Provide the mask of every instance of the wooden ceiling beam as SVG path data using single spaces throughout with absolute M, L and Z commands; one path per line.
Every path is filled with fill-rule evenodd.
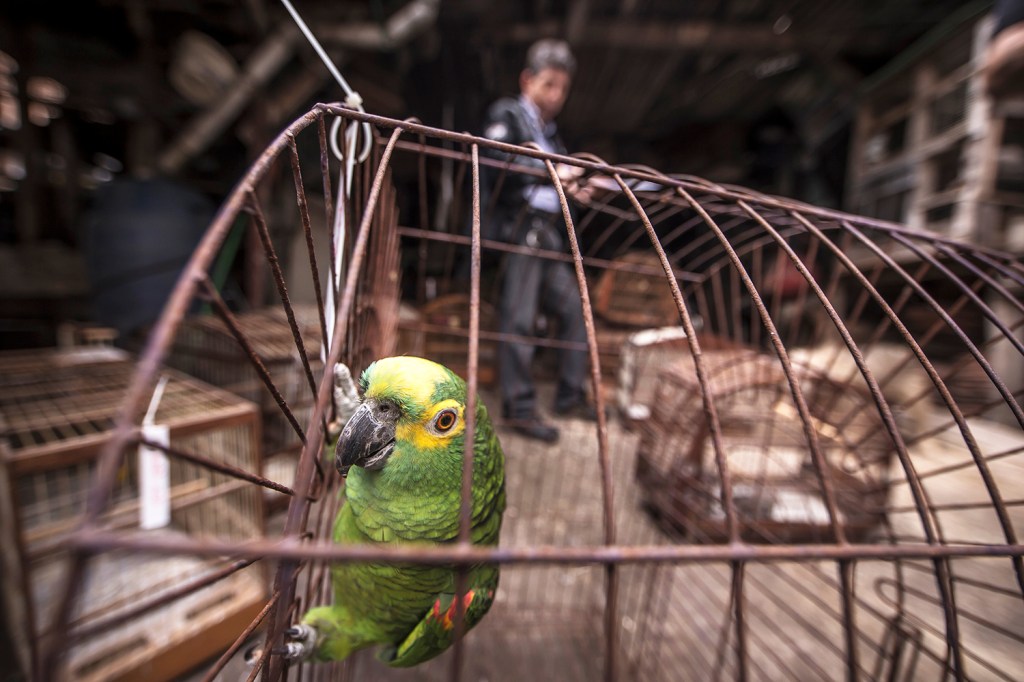
M 573 41 L 575 45 L 657 51 L 692 51 L 730 53 L 774 53 L 796 50 L 816 50 L 835 45 L 837 38 L 828 31 L 817 30 L 813 33 L 803 34 L 790 30 L 780 35 L 776 34 L 770 24 L 740 24 L 700 20 L 680 22 L 666 22 L 590 19 L 579 30 L 578 40 Z M 495 41 L 507 43 L 529 43 L 541 38 L 564 35 L 565 23 L 560 20 L 551 20 L 543 22 L 515 24 L 495 35 Z M 858 47 L 870 51 L 875 41 L 858 39 Z M 848 34 L 843 42 L 850 40 Z
M 637 129 L 647 117 L 649 112 L 658 98 L 671 81 L 672 77 L 676 72 L 683 59 L 684 55 L 681 51 L 676 51 L 667 55 L 653 74 L 642 94 L 633 104 L 630 114 L 622 125 L 622 129 L 628 131 Z
M 282 24 L 280 28 L 266 39 L 250 56 L 235 82 L 230 85 L 222 98 L 192 119 L 179 134 L 159 155 L 157 160 L 158 168 L 165 174 L 174 175 L 188 162 L 207 148 L 211 142 L 227 128 L 250 102 L 281 69 L 294 54 L 298 33 L 291 24 Z
M 317 22 L 314 26 L 319 39 L 326 45 L 356 49 L 392 51 L 406 44 L 419 35 L 435 26 L 440 6 L 440 0 L 410 0 L 407 4 L 389 16 L 385 22 L 347 22 L 339 23 Z
M 590 11 L 590 0 L 573 0 L 570 4 L 566 22 L 567 26 L 566 35 L 567 40 L 572 44 L 578 44 L 584 34 L 588 20 Z

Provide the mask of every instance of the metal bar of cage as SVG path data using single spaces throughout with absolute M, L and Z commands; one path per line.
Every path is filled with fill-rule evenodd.
M 260 378 L 264 383 L 302 443 L 306 443 L 306 433 L 294 415 L 278 388 L 274 383 L 259 355 L 239 327 L 235 318 L 207 275 L 203 275 L 200 284 L 207 298 L 213 305 L 214 310 L 221 318 L 245 352 Z
M 927 495 L 916 473 L 891 411 L 874 378 L 867 370 L 851 339 L 844 338 L 864 377 L 879 408 L 911 486 L 928 541 L 932 544 L 939 542 L 942 537 L 938 519 L 932 510 L 933 505 L 927 500 Z M 800 213 L 793 212 L 794 216 L 828 246 L 851 272 L 858 277 L 903 335 L 921 361 L 932 380 L 942 391 L 941 381 L 930 362 L 910 333 L 875 288 L 863 281 L 863 275 L 846 255 L 836 251 L 835 245 L 829 240 Z M 948 562 L 935 558 L 937 584 L 942 596 L 946 625 L 946 637 L 953 659 L 953 673 L 959 679 L 963 677 L 963 665 L 959 643 L 960 638 L 950 578 L 950 568 Z M 851 232 L 879 254 L 884 260 L 889 257 L 847 223 Z M 959 410 L 950 397 L 947 402 L 956 417 Z M 958 420 L 964 418 L 959 413 Z
M 309 362 L 309 356 L 295 317 L 295 313 L 288 295 L 283 273 L 270 236 L 266 219 L 258 197 L 255 191 L 249 190 L 247 210 L 252 217 L 255 224 L 270 265 L 281 302 L 285 309 L 289 326 L 295 342 L 311 392 L 316 393 L 316 383 Z M 294 139 L 289 135 L 289 146 L 294 145 Z M 305 217 L 308 223 L 308 212 Z M 315 290 L 320 291 L 318 285 Z M 302 203 L 305 204 L 304 197 Z
M 460 546 L 469 547 L 472 521 L 472 495 L 478 379 L 480 319 L 480 285 L 481 267 L 480 234 L 481 230 L 480 203 L 479 147 L 472 145 L 472 198 L 470 304 L 467 374 L 467 399 L 465 409 L 465 429 L 459 515 L 459 524 L 457 540 Z M 454 651 L 452 665 L 452 680 L 456 682 L 461 679 L 466 606 L 464 599 L 467 587 L 467 573 L 459 570 L 456 574 L 455 589 Z
M 819 207 L 793 200 L 784 199 L 701 180 L 691 176 L 667 175 L 631 167 L 622 167 L 591 161 L 584 156 L 569 156 L 545 152 L 525 146 L 521 147 L 464 133 L 458 133 L 422 125 L 409 120 L 400 121 L 353 110 L 337 105 L 321 104 L 313 109 L 317 112 L 325 112 L 362 122 L 428 135 L 436 139 L 473 144 L 508 153 L 529 156 L 544 161 L 569 164 L 587 170 L 612 176 L 617 173 L 624 178 L 660 183 L 735 201 L 753 200 L 761 205 L 785 212 L 796 210 L 803 214 L 826 220 L 840 221 L 853 219 L 862 226 L 887 233 L 920 236 L 919 232 L 893 222 L 861 216 L 854 216 L 838 211 Z M 956 239 L 935 234 L 927 234 L 930 241 L 957 247 L 961 244 Z M 1006 255 L 981 245 L 972 246 L 972 250 L 999 258 Z
M 962 412 L 949 393 L 948 389 L 932 364 L 916 344 L 911 344 L 936 387 L 951 411 L 993 501 L 1000 523 L 1009 543 L 1014 543 L 1016 536 L 1005 509 L 1001 502 L 1001 495 Z M 908 277 L 908 283 L 936 312 L 950 326 L 993 381 L 995 386 L 1013 412 L 1015 418 L 1024 428 L 1024 413 L 1004 384 L 994 373 L 991 366 L 981 354 L 977 347 L 931 296 L 921 288 L 920 284 Z M 847 222 L 847 227 L 870 248 L 876 251 L 887 264 L 898 272 L 905 275 L 904 270 L 874 244 Z M 1024 593 L 1024 558 L 1018 556 L 1013 560 L 1018 582 Z M 919 254 L 924 255 L 920 250 L 914 247 Z M 954 655 L 958 648 L 954 647 Z
M 116 627 L 130 620 L 141 613 L 155 609 L 172 602 L 180 597 L 217 582 L 255 563 L 258 558 L 248 558 L 235 561 L 219 570 L 184 583 L 170 590 L 135 605 L 130 609 L 101 621 L 95 622 L 84 627 L 72 629 L 69 636 L 72 640 L 86 638 Z
M 137 442 L 161 451 L 176 458 L 192 462 L 211 470 L 217 471 L 242 481 L 246 481 L 267 489 L 293 497 L 296 493 L 290 488 L 263 476 L 256 475 L 233 466 L 216 461 L 193 452 L 189 452 L 140 437 Z
M 600 386 L 600 364 L 592 309 L 579 245 L 565 192 L 555 167 L 550 160 L 545 160 L 546 167 L 557 192 L 570 247 L 573 256 L 575 271 L 583 308 L 583 316 L 590 359 L 591 377 L 595 387 Z M 615 522 L 613 510 L 613 492 L 608 449 L 606 416 L 603 392 L 597 390 L 595 396 L 597 423 L 598 455 L 601 469 L 605 543 L 612 545 L 615 541 Z M 617 608 L 618 579 L 614 566 L 608 564 L 606 568 L 605 617 L 605 679 L 610 682 L 617 677 Z
M 339 340 L 345 337 L 353 304 L 356 286 L 366 252 L 371 222 L 394 145 L 402 131 L 396 128 L 384 152 L 367 201 L 367 210 L 360 225 L 350 264 L 350 268 L 336 318 L 334 335 L 326 366 L 333 367 L 340 359 L 343 343 Z M 332 381 L 323 381 L 320 386 L 317 401 L 311 419 L 319 428 L 323 423 L 324 431 L 317 430 L 312 439 L 304 446 L 296 473 L 295 492 L 304 499 L 307 493 L 314 461 L 322 445 L 321 440 L 326 430 L 325 417 L 323 409 L 332 385 Z M 297 566 L 292 562 L 279 566 L 275 589 L 282 594 L 281 604 L 291 604 L 294 591 L 294 576 Z M 271 615 L 273 624 L 268 633 L 265 647 L 268 651 L 279 645 L 279 639 L 287 625 L 288 613 L 279 604 Z M 285 535 L 297 535 L 306 512 L 306 503 L 302 498 L 298 504 L 290 505 L 284 529 Z M 273 680 L 281 674 L 279 659 L 273 658 L 266 674 Z
M 241 648 L 248 639 L 262 623 L 268 614 L 277 604 L 280 594 L 275 592 L 270 598 L 266 604 L 252 621 L 239 635 L 236 640 L 218 659 L 204 675 L 202 682 L 212 682 L 221 672 L 231 659 Z
M 187 540 L 89 530 L 75 540 L 75 546 L 94 551 L 133 549 L 143 553 L 249 558 L 258 557 L 293 561 L 302 560 L 340 562 L 360 562 L 375 561 L 420 563 L 430 565 L 469 565 L 482 562 L 502 564 L 616 564 L 714 562 L 742 561 L 795 562 L 826 560 L 865 560 L 928 559 L 1013 557 L 1024 554 L 1024 544 L 998 545 L 955 543 L 942 545 L 920 544 L 803 545 L 797 544 L 760 545 L 745 543 L 733 545 L 619 545 L 615 546 L 597 545 L 566 547 L 539 545 L 530 548 L 382 547 L 363 545 L 332 546 L 300 543 L 293 540 L 231 541 L 201 539 Z
M 307 201 L 302 176 L 298 149 L 293 135 L 289 141 L 290 158 L 296 195 L 308 256 L 320 327 L 321 339 L 327 339 L 327 327 L 326 323 L 324 299 L 321 287 L 321 281 L 315 253 Z M 304 357 L 308 377 L 312 380 L 312 372 L 309 367 L 308 358 Z M 311 381 L 311 392 L 315 393 L 315 382 Z M 329 189 L 329 185 L 325 185 L 325 189 Z M 319 119 L 321 125 L 323 119 Z

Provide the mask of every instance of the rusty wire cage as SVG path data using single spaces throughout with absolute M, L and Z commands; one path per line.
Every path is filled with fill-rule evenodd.
M 495 606 L 481 624 L 442 656 L 402 675 L 403 679 L 966 679 L 1020 679 L 1024 674 L 1024 548 L 1017 536 L 1024 502 L 1019 475 L 1024 462 L 1021 264 L 1007 255 L 876 221 L 647 168 L 611 165 L 591 156 L 564 157 L 320 104 L 277 138 L 232 193 L 186 269 L 135 371 L 114 436 L 102 455 L 82 529 L 68 540 L 73 559 L 43 675 L 55 673 L 65 639 L 74 637 L 85 568 L 112 552 L 256 559 L 276 567 L 265 607 L 207 674 L 212 680 L 259 629 L 266 643 L 249 676 L 267 679 L 392 679 L 396 674 L 362 653 L 343 664 L 288 664 L 275 653 L 285 628 L 310 606 L 329 602 L 329 561 L 500 562 L 504 568 Z M 337 275 L 343 284 L 318 299 L 317 337 L 332 338 L 324 367 L 342 362 L 357 373 L 373 358 L 405 350 L 398 341 L 447 334 L 446 352 L 497 417 L 497 397 L 479 378 L 495 369 L 479 345 L 502 342 L 496 319 L 479 315 L 484 302 L 497 300 L 502 254 L 523 252 L 571 267 L 580 283 L 588 342 L 574 347 L 550 332 L 536 335 L 540 388 L 560 348 L 587 350 L 599 421 L 562 420 L 562 445 L 538 446 L 497 422 L 507 459 L 508 502 L 500 548 L 341 548 L 328 543 L 341 483 L 322 444 L 334 416 L 331 371 L 305 396 L 313 408 L 302 421 L 206 273 L 238 213 L 248 213 L 260 234 L 268 235 L 261 188 L 274 164 L 294 179 L 293 224 L 304 230 L 317 292 Z M 245 484 L 284 491 L 290 498 L 282 530 L 257 540 L 173 538 L 102 526 L 103 512 L 114 502 L 118 469 L 136 439 L 138 420 L 162 365 L 187 325 L 184 314 L 197 297 L 209 303 L 252 363 L 303 448 L 288 486 L 250 476 Z M 492 205 L 479 196 L 481 170 L 500 182 L 516 174 L 537 173 L 517 160 L 542 159 L 540 177 L 559 189 L 568 247 L 564 252 L 532 249 L 491 238 Z M 354 169 L 351 195 L 341 193 L 326 131 L 337 117 L 349 128 L 368 123 L 376 130 L 370 162 Z M 554 164 L 581 167 L 594 191 L 585 205 L 569 205 Z M 305 334 L 295 317 L 271 238 L 262 240 L 296 346 Z M 341 215 L 349 226 L 344 243 L 332 244 L 330 263 L 317 262 L 316 224 L 334 225 Z M 463 301 L 449 325 L 418 314 L 437 297 Z M 324 215 L 310 215 L 307 192 L 323 193 Z M 304 374 L 311 373 L 309 352 L 297 352 Z M 399 314 L 399 298 L 414 314 Z

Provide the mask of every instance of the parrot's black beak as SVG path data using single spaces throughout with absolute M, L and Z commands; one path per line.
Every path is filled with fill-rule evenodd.
M 377 470 L 383 467 L 394 448 L 395 438 L 395 426 L 398 415 L 398 407 L 385 401 L 366 400 L 355 412 L 342 431 L 337 444 L 336 453 L 336 466 L 343 477 L 347 475 L 351 466 L 360 466 L 369 470 Z

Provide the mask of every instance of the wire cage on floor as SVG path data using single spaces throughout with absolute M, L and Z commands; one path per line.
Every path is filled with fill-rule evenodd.
M 285 630 L 310 607 L 331 602 L 330 561 L 500 563 L 503 573 L 494 606 L 484 620 L 445 654 L 399 676 L 404 680 L 465 679 L 1020 679 L 1024 638 L 1021 465 L 1024 461 L 1022 265 L 1010 256 L 882 222 L 642 167 L 612 165 L 590 156 L 567 157 L 320 104 L 278 136 L 230 196 L 185 271 L 136 369 L 116 432 L 102 455 L 91 506 L 68 546 L 74 556 L 54 641 L 77 630 L 71 615 L 81 593 L 84 562 L 114 551 L 167 557 L 231 555 L 273 565 L 268 602 L 208 673 L 217 675 L 258 631 L 263 645 L 247 672 L 268 679 L 398 679 L 399 675 L 363 651 L 344 663 L 290 663 L 280 655 Z M 275 402 L 303 446 L 286 493 L 290 499 L 281 530 L 252 541 L 170 538 L 100 525 L 118 472 L 158 374 L 196 298 L 204 299 L 226 323 L 234 317 L 207 273 L 236 217 L 244 211 L 264 230 L 263 187 L 273 165 L 294 180 L 292 224 L 305 231 L 318 303 L 319 338 L 328 339 L 324 377 L 306 396 L 314 408 L 300 423 L 287 400 Z M 499 547 L 338 547 L 329 541 L 342 483 L 324 441 L 338 427 L 333 380 L 339 362 L 355 375 L 406 340 L 446 334 L 445 361 L 458 368 L 498 418 L 501 388 L 485 386 L 481 377 L 501 375 L 485 345 L 525 339 L 501 334 L 500 294 L 507 254 L 527 254 L 573 273 L 581 295 L 587 343 L 563 341 L 556 326 L 540 319 L 533 335 L 541 410 L 546 414 L 561 350 L 586 352 L 598 420 L 559 419 L 560 442 L 541 446 L 496 420 L 506 456 L 508 503 Z M 550 184 L 560 196 L 562 250 L 502 241 L 493 197 L 503 183 Z M 329 127 L 340 118 L 343 131 L 373 131 L 369 160 L 346 178 L 327 141 Z M 328 263 L 318 261 L 311 223 L 322 220 L 339 235 Z M 426 319 L 432 300 L 462 295 L 449 325 Z M 587 195 L 561 185 L 559 164 L 582 168 Z M 256 353 L 252 365 L 267 387 L 283 380 Z M 285 274 L 275 271 L 279 306 L 292 311 Z M 310 218 L 307 193 L 323 194 L 325 215 Z M 281 487 L 272 480 L 247 479 L 248 486 Z M 265 239 L 267 263 L 278 263 L 271 240 Z M 286 313 L 294 337 L 304 330 Z M 243 330 L 235 342 L 253 346 Z M 56 646 L 46 664 L 61 660 Z
M 802 543 L 835 541 L 828 503 L 834 500 L 838 524 L 848 540 L 861 542 L 884 523 L 888 475 L 894 450 L 885 437 L 881 418 L 866 407 L 870 395 L 813 373 L 798 377 L 807 399 L 811 431 L 821 453 L 831 495 L 825 492 L 806 443 L 807 433 L 790 398 L 784 373 L 768 356 L 749 350 L 706 351 L 707 380 L 717 405 L 723 449 L 731 483 L 731 494 L 741 538 L 748 542 Z M 728 537 L 721 479 L 715 464 L 715 447 L 705 421 L 679 418 L 700 411 L 701 393 L 693 364 L 667 367 L 657 378 L 650 420 L 644 424 L 637 454 L 637 478 L 646 507 L 671 530 L 697 542 L 725 541 Z
M 0 498 L 5 561 L 3 587 L 8 632 L 19 634 L 16 651 L 19 667 L 29 669 L 39 658 L 54 626 L 69 565 L 69 547 L 95 490 L 91 489 L 98 453 L 111 436 L 114 419 L 136 365 L 128 354 L 110 347 L 89 346 L 56 350 L 0 353 L 0 456 Z M 72 613 L 73 639 L 62 640 L 67 662 L 67 677 L 78 680 L 104 680 L 135 677 L 168 678 L 183 672 L 229 645 L 266 599 L 265 579 L 251 563 L 190 556 L 156 557 L 121 550 L 94 557 L 85 567 L 78 601 Z M 263 535 L 261 499 L 254 487 L 234 474 L 259 471 L 257 411 L 253 404 L 176 372 L 171 372 L 152 420 L 166 429 L 167 439 L 154 443 L 156 454 L 130 454 L 114 473 L 109 502 L 96 519 L 97 527 L 111 531 L 138 527 L 144 521 L 158 537 L 251 540 Z M 140 476 L 161 449 L 167 459 L 162 475 Z M 159 521 L 161 503 L 167 512 Z

